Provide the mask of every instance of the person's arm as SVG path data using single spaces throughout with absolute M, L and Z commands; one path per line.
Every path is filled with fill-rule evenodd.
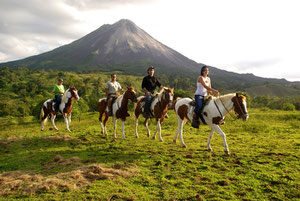
M 108 85 L 109 83 L 110 82 L 106 82 L 105 89 L 106 97 L 108 97 L 108 96 L 109 88 L 108 90 L 109 86 Z
M 60 93 L 60 94 L 64 94 L 64 92 L 60 91 L 58 87 L 55 85 L 54 89 L 51 91 L 55 94 Z
M 219 95 L 219 91 L 210 87 L 211 86 L 209 82 L 209 86 L 206 85 L 204 81 L 202 76 L 199 76 L 197 81 L 201 83 L 203 87 L 207 89 L 209 91 L 211 91 L 217 94 L 218 95 Z
M 146 89 L 147 80 L 146 82 L 146 78 L 145 76 L 142 82 L 142 88 L 147 96 L 148 95 L 151 93 Z
M 118 87 L 119 92 L 123 92 L 123 90 L 120 84 L 118 83 L 119 86 Z

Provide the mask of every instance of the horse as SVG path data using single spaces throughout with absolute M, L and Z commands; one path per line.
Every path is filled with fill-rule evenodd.
M 66 90 L 64 94 L 62 96 L 61 102 L 59 106 L 59 112 L 61 112 L 62 113 L 65 120 L 66 126 L 67 131 L 71 132 L 69 128 L 69 124 L 71 123 L 71 116 L 73 100 L 79 100 L 78 92 L 76 88 L 74 87 L 70 87 L 70 88 Z M 48 118 L 49 114 L 51 115 L 51 121 L 53 126 L 55 130 L 59 130 L 58 129 L 55 124 L 54 121 L 56 117 L 56 113 L 54 107 L 54 103 L 53 99 L 48 99 L 48 100 L 44 102 L 41 111 L 40 115 L 41 119 L 41 131 L 43 131 Z
M 133 87 L 127 87 L 127 89 L 125 93 L 117 98 L 112 105 L 112 109 L 113 109 L 112 113 L 113 119 L 114 134 L 113 135 L 115 140 L 117 138 L 116 133 L 116 122 L 118 118 L 122 119 L 122 136 L 124 140 L 125 138 L 124 125 L 126 118 L 126 117 L 130 116 L 128 113 L 128 100 L 130 100 L 134 102 L 138 102 L 137 101 L 136 93 Z M 108 114 L 109 109 L 107 106 L 106 102 L 106 98 L 102 98 L 98 100 L 99 120 L 101 127 L 101 133 L 107 134 L 106 125 L 107 122 L 109 117 Z M 103 122 L 102 120 L 102 116 L 105 115 L 105 118 Z
M 166 115 L 168 108 L 168 107 L 172 109 L 173 105 L 174 88 L 168 88 L 164 87 L 154 98 L 150 106 L 150 111 L 153 115 L 153 116 L 146 118 L 145 117 L 144 125 L 146 128 L 148 137 L 150 137 L 150 131 L 148 127 L 148 122 L 151 118 L 155 118 L 157 122 L 157 125 L 156 130 L 154 134 L 153 139 L 156 139 L 156 134 L 158 130 L 159 134 L 159 138 L 162 143 L 163 140 L 161 134 L 161 124 L 163 121 Z M 136 105 L 134 113 L 135 113 L 135 133 L 137 138 L 139 137 L 137 129 L 138 125 L 138 121 L 139 115 L 143 112 L 144 102 L 144 96 L 138 97 L 138 101 Z
M 210 145 L 213 134 L 215 131 L 220 134 L 223 139 L 225 149 L 225 153 L 229 155 L 229 149 L 226 141 L 226 137 L 225 133 L 221 130 L 220 125 L 224 123 L 224 117 L 233 109 L 236 114 L 238 114 L 238 118 L 240 118 L 245 121 L 247 120 L 249 116 L 247 111 L 247 107 L 246 96 L 236 93 L 227 94 L 219 97 L 213 97 L 203 109 L 202 114 L 203 118 L 205 122 L 201 119 L 201 124 L 208 124 L 211 129 L 209 136 L 207 145 L 208 147 L 208 151 L 212 151 L 211 145 Z M 177 131 L 175 137 L 173 141 L 175 144 L 179 133 L 182 146 L 186 148 L 186 146 L 183 140 L 183 127 L 187 121 L 192 121 L 193 117 L 195 106 L 192 105 L 192 98 L 183 98 L 176 101 L 174 109 L 178 120 L 178 124 Z

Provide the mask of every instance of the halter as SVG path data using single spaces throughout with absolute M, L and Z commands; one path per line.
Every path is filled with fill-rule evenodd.
M 247 111 L 245 114 L 244 111 L 242 110 L 242 106 L 241 108 L 239 101 L 237 99 L 237 103 L 242 114 L 243 115 L 239 115 L 236 117 L 234 117 L 229 111 L 224 104 L 221 98 L 219 98 L 220 101 L 225 109 L 230 115 L 234 120 L 235 120 L 248 115 Z

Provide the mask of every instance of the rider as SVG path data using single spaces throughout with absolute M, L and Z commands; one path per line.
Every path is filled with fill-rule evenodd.
M 200 115 L 203 105 L 204 97 L 208 95 L 212 92 L 217 93 L 215 94 L 219 95 L 219 91 L 215 89 L 211 88 L 211 81 L 209 77 L 208 78 L 209 70 L 208 66 L 204 65 L 201 69 L 201 77 L 200 75 L 197 79 L 197 89 L 195 93 L 195 98 L 196 106 L 194 112 L 193 118 L 192 125 L 194 128 L 199 128 L 200 121 L 199 119 Z
M 58 84 L 54 86 L 53 90 L 52 91 L 55 95 L 54 101 L 55 103 L 55 112 L 58 112 L 59 110 L 59 106 L 61 102 L 61 97 L 64 93 L 65 92 L 64 87 L 62 84 L 63 83 L 63 79 L 61 78 L 58 79 Z
M 111 116 L 112 114 L 112 101 L 116 99 L 117 98 L 117 94 L 118 92 L 122 92 L 123 90 L 120 84 L 116 81 L 117 77 L 115 73 L 111 74 L 111 81 L 106 82 L 105 88 L 105 92 L 107 97 L 107 106 L 109 110 L 109 111 L 108 115 Z
M 145 92 L 145 103 L 143 115 L 146 119 L 147 118 L 149 117 L 150 105 L 152 97 L 152 95 L 154 92 L 157 86 L 161 88 L 163 87 L 156 77 L 154 77 L 154 73 L 155 69 L 153 66 L 150 66 L 147 70 L 148 76 L 145 76 L 143 79 L 142 84 L 142 88 Z

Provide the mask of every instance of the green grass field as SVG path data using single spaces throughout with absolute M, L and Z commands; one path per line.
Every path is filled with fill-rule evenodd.
M 182 148 L 179 140 L 173 145 L 173 140 L 176 130 L 177 120 L 173 111 L 168 112 L 170 118 L 165 120 L 162 126 L 162 134 L 164 142 L 147 137 L 141 120 L 139 124 L 139 139 L 135 138 L 133 116 L 126 120 L 125 129 L 127 140 L 123 140 L 121 136 L 121 121 L 118 119 L 117 140 L 113 141 L 113 131 L 111 118 L 109 122 L 107 136 L 100 133 L 100 127 L 97 113 L 87 113 L 74 118 L 70 127 L 71 133 L 65 132 L 65 125 L 61 117 L 56 123 L 59 131 L 49 130 L 51 122 L 47 123 L 45 131 L 40 132 L 40 123 L 31 116 L 23 119 L 5 118 L 0 119 L 0 192 L 1 200 L 23 199 L 34 200 L 300 200 L 299 152 L 300 144 L 300 111 L 292 112 L 269 110 L 249 109 L 249 121 L 244 122 L 240 120 L 232 121 L 230 116 L 227 117 L 226 124 L 221 127 L 227 135 L 227 140 L 231 155 L 225 155 L 221 137 L 215 133 L 211 145 L 214 152 L 208 152 L 206 146 L 209 130 L 209 126 L 201 126 L 199 130 L 192 128 L 188 123 L 184 128 L 184 138 L 187 148 Z M 150 124 L 151 134 L 155 129 L 155 122 L 153 119 Z

